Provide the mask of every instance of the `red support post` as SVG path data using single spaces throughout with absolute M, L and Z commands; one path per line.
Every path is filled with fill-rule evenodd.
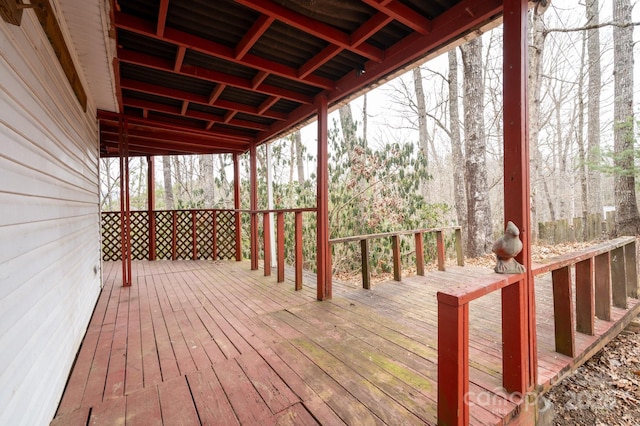
M 627 287 L 627 296 L 633 298 L 638 298 L 638 274 L 637 270 L 636 249 L 636 241 L 634 241 L 624 246 L 625 266 L 626 277 Z
M 197 260 L 198 256 L 197 243 L 197 211 L 192 209 L 191 214 L 191 221 L 192 227 L 191 225 L 192 237 L 192 258 L 193 260 Z
M 242 261 L 242 237 L 241 214 L 238 210 L 239 210 L 241 206 L 240 183 L 240 174 L 239 155 L 235 152 L 233 155 L 234 181 L 234 207 L 236 211 L 235 214 L 235 253 L 236 261 Z
M 611 275 L 612 297 L 613 306 L 625 309 L 628 309 L 627 296 L 628 293 L 627 288 L 627 284 L 625 266 L 625 262 L 624 247 L 617 247 L 611 251 Z
M 250 156 L 250 211 L 251 209 L 250 218 L 250 242 L 251 264 L 251 270 L 258 270 L 258 251 L 259 253 L 258 244 L 258 219 L 256 211 L 257 209 L 257 163 L 256 146 L 255 144 L 251 144 L 249 152 Z
M 120 179 L 121 223 L 121 238 L 122 260 L 122 271 L 123 287 L 131 286 L 132 282 L 131 255 L 130 220 L 129 166 L 128 135 L 128 121 L 125 119 L 120 121 L 119 155 L 120 161 Z
M 469 315 L 468 304 L 456 305 L 449 305 L 442 300 L 438 294 L 438 379 L 437 412 L 438 424 L 462 426 L 469 424 L 469 405 L 467 400 L 469 393 L 469 334 L 468 325 Z M 445 386 L 440 384 L 447 382 Z
M 329 240 L 328 205 L 328 101 L 326 95 L 322 94 L 316 97 L 317 102 L 318 116 L 318 136 L 317 141 L 318 147 L 317 170 L 317 281 L 317 300 L 323 300 L 330 299 L 332 296 L 330 247 Z
M 301 290 L 302 288 L 303 259 L 302 227 L 303 223 L 302 218 L 302 211 L 296 211 L 295 214 L 295 290 Z
M 284 238 L 284 212 L 278 211 L 276 218 L 277 223 L 276 228 L 277 250 L 277 282 L 284 282 L 284 266 L 285 265 L 284 252 L 285 245 Z
M 148 169 L 147 173 L 148 181 L 148 186 L 147 190 L 148 194 L 148 207 L 147 205 L 148 213 L 149 237 L 149 260 L 152 261 L 156 259 L 156 235 L 155 207 L 155 162 L 153 156 L 147 156 L 147 163 Z
M 271 276 L 271 232 L 270 213 L 263 213 L 263 237 L 264 245 L 263 249 L 264 253 L 264 276 Z
M 459 228 L 455 230 L 455 246 L 456 250 L 457 262 L 458 266 L 464 266 L 464 258 L 462 246 L 462 233 L 460 228 Z
M 437 230 L 436 233 L 437 250 L 437 254 L 438 270 L 443 272 L 445 269 L 445 262 L 446 258 L 443 231 L 441 230 Z
M 504 2 L 503 17 L 503 66 L 504 86 L 503 90 L 504 166 L 504 221 L 513 221 L 520 230 L 523 249 L 516 259 L 527 268 L 524 283 L 524 301 L 526 309 L 522 314 L 526 323 L 525 336 L 519 339 L 527 356 L 523 369 L 527 378 L 527 390 L 537 383 L 537 357 L 535 299 L 530 249 L 531 224 L 530 219 L 530 187 L 528 117 L 528 39 L 527 28 L 528 0 L 509 0 Z M 521 297 L 517 292 L 507 291 L 503 296 L 503 306 L 519 305 L 521 300 L 509 300 L 509 297 Z

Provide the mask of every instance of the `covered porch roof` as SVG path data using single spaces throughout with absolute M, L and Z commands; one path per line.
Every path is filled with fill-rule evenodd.
M 166 0 L 115 0 L 111 9 L 109 36 L 115 40 L 113 71 L 116 106 L 98 109 L 101 156 L 118 156 L 118 140 L 125 127 L 131 156 L 201 153 L 242 153 L 257 145 L 279 136 L 314 119 L 317 113 L 316 98 L 320 95 L 326 96 L 330 110 L 449 48 L 453 44 L 498 24 L 502 15 L 503 1 L 443 0 L 426 2 L 415 0 L 333 0 L 311 1 L 271 0 L 232 0 L 179 2 Z M 83 39 L 88 30 L 78 23 L 73 40 Z

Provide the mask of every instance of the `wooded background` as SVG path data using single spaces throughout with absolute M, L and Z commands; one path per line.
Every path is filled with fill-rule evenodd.
M 500 26 L 374 90 L 333 112 L 329 135 L 330 238 L 455 224 L 462 225 L 467 257 L 485 254 L 509 218 L 503 218 L 502 33 Z M 530 10 L 529 116 L 533 242 L 537 241 L 538 223 L 566 220 L 575 236 L 585 239 L 592 238 L 585 220 L 575 222 L 572 218 L 605 217 L 604 209 L 615 210 L 613 226 L 602 227 L 598 237 L 640 234 L 640 228 L 635 187 L 635 158 L 637 154 L 634 120 L 634 31 L 633 12 L 630 0 L 555 1 L 548 7 L 537 6 Z M 229 155 L 166 156 L 157 162 L 156 209 L 233 208 L 232 160 Z M 315 207 L 315 124 L 258 148 L 259 208 L 267 208 L 267 168 L 270 163 L 274 208 Z M 102 210 L 119 210 L 117 159 L 102 159 Z M 136 158 L 131 161 L 131 209 L 146 209 L 146 158 Z M 334 269 L 341 270 L 358 261 L 358 249 L 345 247 L 334 253 Z M 305 222 L 305 258 L 313 266 L 315 237 L 313 223 Z M 249 208 L 248 155 L 242 156 L 242 208 Z M 382 242 L 372 248 L 373 263 L 383 265 L 388 247 Z M 293 224 L 287 224 L 288 232 L 293 232 Z M 412 252 L 408 242 L 403 251 Z

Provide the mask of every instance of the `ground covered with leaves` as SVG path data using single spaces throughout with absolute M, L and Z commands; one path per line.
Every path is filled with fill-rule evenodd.
M 640 320 L 636 319 L 626 329 L 588 361 L 550 390 L 545 396 L 552 404 L 554 425 L 593 425 L 602 426 L 625 425 L 640 425 Z

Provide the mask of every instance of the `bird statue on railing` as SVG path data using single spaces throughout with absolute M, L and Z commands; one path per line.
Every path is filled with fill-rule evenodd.
M 497 259 L 497 263 L 494 269 L 496 273 L 506 274 L 511 273 L 522 273 L 526 270 L 524 266 L 515 260 L 515 256 L 521 252 L 523 245 L 519 237 L 520 232 L 518 228 L 513 222 L 509 221 L 506 227 L 504 235 L 493 243 L 492 250 L 496 255 Z

